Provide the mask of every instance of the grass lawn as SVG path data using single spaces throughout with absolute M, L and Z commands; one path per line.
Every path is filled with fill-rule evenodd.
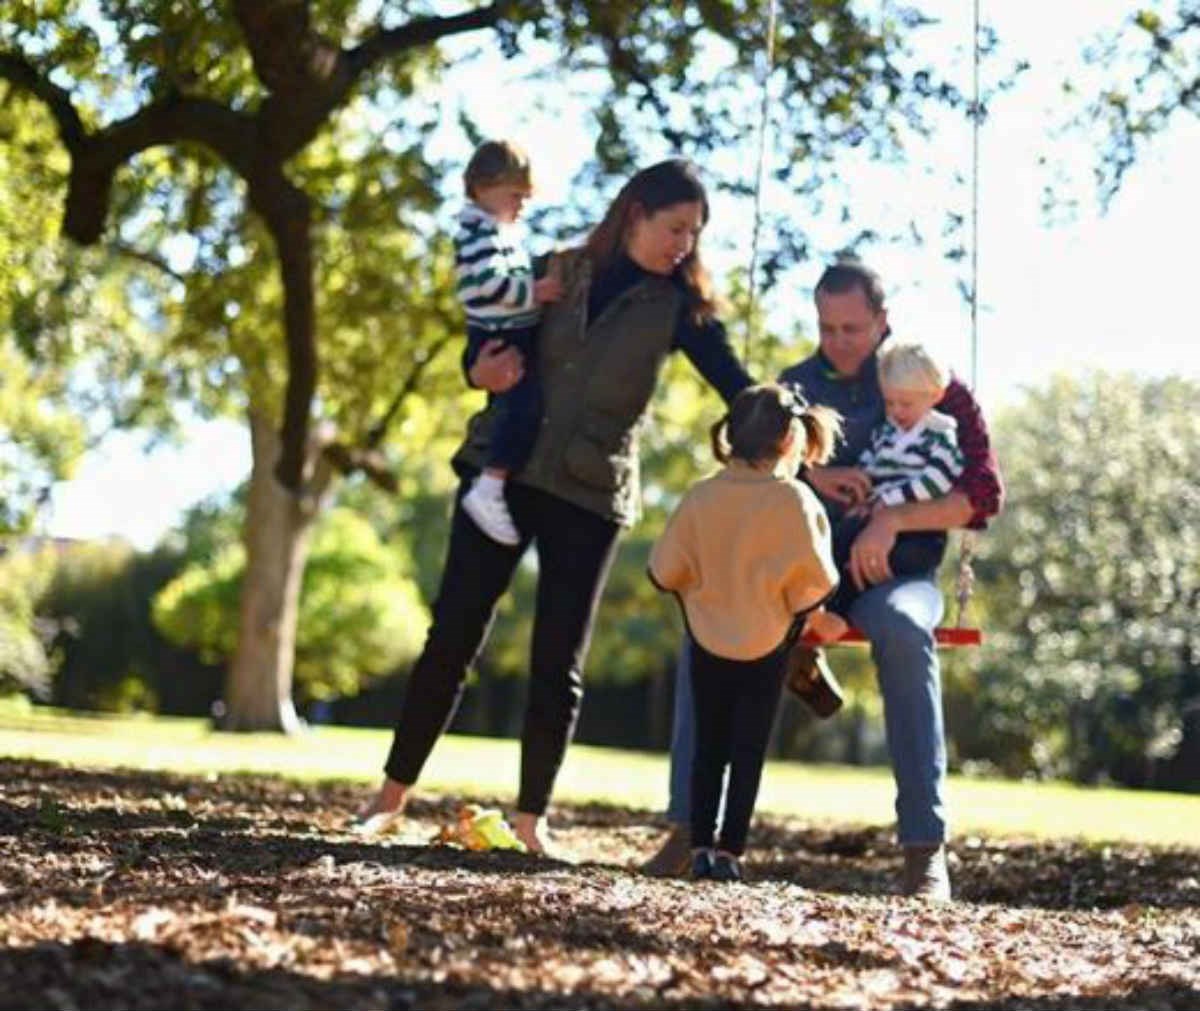
M 198 719 L 94 716 L 57 710 L 0 706 L 0 756 L 32 758 L 91 768 L 119 767 L 201 774 L 239 772 L 272 773 L 303 780 L 339 779 L 369 784 L 375 782 L 391 736 L 387 731 L 323 726 L 295 739 L 263 734 L 229 735 L 211 733 L 206 722 Z M 1024 783 L 954 776 L 949 782 L 951 813 L 956 833 L 1200 846 L 1200 796 L 1082 787 L 1056 783 Z M 773 761 L 765 773 L 759 809 L 824 824 L 877 825 L 892 821 L 893 788 L 889 770 Z M 666 799 L 667 763 L 664 755 L 573 745 L 561 774 L 555 797 L 564 801 L 595 801 L 657 811 Z M 439 742 L 422 778 L 422 790 L 513 798 L 517 778 L 518 746 L 516 741 L 450 736 Z

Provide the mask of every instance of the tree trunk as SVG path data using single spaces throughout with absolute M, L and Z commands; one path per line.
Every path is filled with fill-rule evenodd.
M 276 245 L 284 297 L 284 332 L 288 365 L 283 410 L 281 444 L 277 454 L 276 475 L 281 483 L 298 495 L 304 492 L 305 467 L 311 460 L 309 441 L 309 419 L 319 366 L 317 353 L 313 256 L 310 229 L 310 201 L 306 194 L 287 179 L 278 163 L 268 165 L 250 181 L 249 196 L 251 206 L 265 221 Z
M 242 731 L 273 730 L 291 733 L 301 728 L 292 699 L 293 664 L 300 589 L 315 511 L 303 509 L 301 500 L 279 484 L 274 472 L 281 448 L 278 435 L 267 419 L 253 413 L 250 420 L 253 460 L 243 539 L 246 551 L 246 566 L 241 595 L 238 644 L 228 671 L 225 696 L 226 712 L 222 729 Z

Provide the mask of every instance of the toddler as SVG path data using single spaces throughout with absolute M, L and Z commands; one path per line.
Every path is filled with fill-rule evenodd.
M 531 258 L 525 247 L 527 237 L 519 219 L 533 186 L 529 159 L 514 143 L 488 140 L 475 151 L 464 172 L 464 183 L 468 200 L 459 215 L 455 243 L 458 298 L 466 310 L 468 342 L 465 364 L 469 370 L 484 344 L 495 339 L 522 352 L 523 376 L 510 390 L 497 395 L 503 405 L 490 438 L 488 462 L 462 500 L 464 510 L 486 535 L 504 545 L 517 546 L 521 539 L 504 498 L 505 481 L 524 465 L 533 447 L 542 414 L 541 395 L 536 372 L 536 337 L 540 305 L 561 297 L 561 282 L 555 277 L 535 278 Z
M 956 421 L 932 408 L 942 399 L 949 380 L 949 372 L 922 344 L 888 339 L 878 357 L 879 380 L 887 418 L 874 429 L 870 442 L 857 463 L 873 483 L 871 495 L 836 523 L 833 538 L 835 559 L 844 573 L 854 541 L 865 526 L 875 508 L 938 498 L 948 493 L 965 465 L 957 442 Z M 888 558 L 893 576 L 921 575 L 937 570 L 946 549 L 945 531 L 901 532 Z M 860 592 L 849 578 L 844 578 L 827 611 L 811 616 L 811 631 L 823 641 L 835 641 L 846 629 L 849 610 Z

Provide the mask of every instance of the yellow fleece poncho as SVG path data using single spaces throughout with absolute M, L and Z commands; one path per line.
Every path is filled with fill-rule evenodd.
M 782 642 L 796 613 L 821 601 L 837 583 L 838 575 L 832 556 L 829 521 L 821 502 L 806 485 L 736 460 L 687 491 L 651 552 L 649 576 L 661 590 L 675 592 L 681 601 L 692 636 L 707 652 L 731 660 L 755 660 L 775 650 Z

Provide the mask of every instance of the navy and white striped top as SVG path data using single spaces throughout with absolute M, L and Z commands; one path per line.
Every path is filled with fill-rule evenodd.
M 454 237 L 456 256 L 457 294 L 466 311 L 469 328 L 498 333 L 526 328 L 537 324 L 540 312 L 534 301 L 534 277 L 530 255 L 525 248 L 528 233 L 521 223 L 502 224 L 475 203 L 467 203 L 458 216 L 458 228 Z
M 918 423 L 908 430 L 903 430 L 887 419 L 873 430 L 870 444 L 859 459 L 859 465 L 871 478 L 873 486 L 872 497 L 885 505 L 898 505 L 906 502 L 932 500 L 947 494 L 963 470 L 964 460 L 957 441 L 957 425 L 953 418 L 931 409 Z

